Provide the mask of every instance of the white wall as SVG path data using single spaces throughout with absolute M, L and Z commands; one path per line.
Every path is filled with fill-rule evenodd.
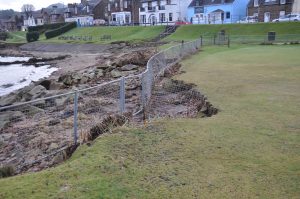
M 94 20 L 92 16 L 76 16 L 78 17 L 65 18 L 65 22 L 76 22 L 78 26 L 93 26 L 94 22 Z
M 160 13 L 164 13 L 165 15 L 165 23 L 167 22 L 173 24 L 171 23 L 175 23 L 177 20 L 184 21 L 188 21 L 188 19 L 186 18 L 188 6 L 191 2 L 193 0 L 171 0 L 171 4 L 167 5 L 167 4 L 166 0 L 161 0 L 161 6 L 165 6 L 165 10 L 159 10 L 158 8 L 158 4 L 157 0 L 152 2 L 152 6 L 153 8 L 154 6 L 155 10 L 154 12 L 148 11 L 148 3 L 142 3 L 142 7 L 146 9 L 142 13 L 140 10 L 139 14 L 140 18 L 140 23 L 141 21 L 141 15 L 146 15 L 146 23 L 153 23 L 152 16 L 154 16 L 156 20 L 155 21 L 156 23 L 160 23 Z M 173 17 L 172 16 L 172 21 L 169 20 L 169 14 L 172 13 Z
M 292 11 L 292 13 L 296 13 L 300 14 L 300 0 L 294 0 Z
M 24 20 L 24 26 L 30 27 L 31 26 L 36 26 L 35 19 L 31 16 L 29 17 L 27 18 L 29 19 Z

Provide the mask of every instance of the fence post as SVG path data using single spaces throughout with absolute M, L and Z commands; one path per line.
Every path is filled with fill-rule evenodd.
M 77 145 L 78 137 L 78 91 L 76 90 L 74 94 L 74 144 Z
M 213 40 L 213 44 L 216 45 L 216 35 L 214 35 Z
M 228 47 L 229 49 L 230 47 L 230 38 L 228 34 L 228 45 L 227 43 Z
M 183 53 L 184 45 L 184 40 L 182 40 L 181 45 L 180 54 L 180 58 L 183 57 Z
M 122 115 L 125 111 L 125 79 L 123 76 L 120 80 L 120 102 L 119 100 L 120 104 L 120 112 Z
M 201 44 L 200 42 L 202 48 L 203 44 L 203 36 L 201 34 L 200 38 Z

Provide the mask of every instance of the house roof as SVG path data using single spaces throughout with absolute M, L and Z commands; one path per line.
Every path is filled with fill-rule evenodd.
M 3 23 L 15 23 L 16 22 L 14 17 L 11 17 L 11 18 L 7 20 L 3 20 Z
M 34 12 L 30 15 L 33 16 L 35 18 L 42 18 L 43 16 L 41 12 L 41 10 L 39 10 Z
M 276 0 L 267 2 L 264 1 L 266 0 L 258 0 L 259 3 L 257 4 L 262 5 L 273 5 L 280 4 L 280 0 Z M 250 0 L 248 4 L 248 7 L 253 7 L 254 5 L 254 0 Z M 294 0 L 286 0 L 286 4 L 290 4 L 293 3 Z
M 190 7 L 201 6 L 214 5 L 226 3 L 232 3 L 236 0 L 193 0 L 189 6 Z

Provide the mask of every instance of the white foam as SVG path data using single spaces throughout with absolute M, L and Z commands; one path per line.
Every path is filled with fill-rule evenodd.
M 13 65 L 9 65 L 0 67 L 0 96 L 2 96 L 10 93 L 14 91 L 29 85 L 32 81 L 37 81 L 43 78 L 48 77 L 55 71 L 59 69 L 51 67 L 48 65 L 37 67 L 31 65 L 27 66 L 24 66 L 20 64 L 15 64 Z M 14 61 L 14 58 L 10 59 Z

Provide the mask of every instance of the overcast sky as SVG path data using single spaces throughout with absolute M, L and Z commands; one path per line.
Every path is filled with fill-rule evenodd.
M 79 0 L 0 0 L 0 10 L 10 9 L 14 9 L 16 11 L 21 11 L 21 8 L 23 4 L 30 4 L 34 5 L 35 9 L 37 10 L 55 3 L 62 3 L 66 4 L 71 3 L 77 3 L 81 1 Z

